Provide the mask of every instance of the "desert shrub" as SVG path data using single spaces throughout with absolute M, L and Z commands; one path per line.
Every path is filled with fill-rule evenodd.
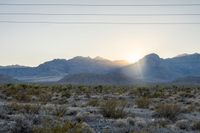
M 148 131 L 144 130 L 142 131 L 133 131 L 130 133 L 150 133 Z
M 185 110 L 185 112 L 189 113 L 192 112 L 196 111 L 196 107 L 195 104 L 192 104 L 188 106 Z
M 176 126 L 180 129 L 184 130 L 188 130 L 190 128 L 190 124 L 187 124 L 190 122 L 186 120 L 180 120 L 176 122 Z
M 24 105 L 24 107 L 23 107 L 26 113 L 33 114 L 38 114 L 39 113 L 40 107 L 39 105 Z
M 19 101 L 23 101 L 27 102 L 31 101 L 31 96 L 26 94 L 20 93 L 22 94 L 19 93 L 15 95 L 14 94 L 14 98 Z
M 51 128 L 45 129 L 47 128 L 43 129 L 45 128 L 35 128 L 33 129 L 33 133 L 66 133 L 67 130 L 68 132 L 68 127 L 70 130 L 70 125 L 66 125 L 66 128 L 65 126 L 61 127 L 63 126 L 58 126 Z
M 90 106 L 96 107 L 100 105 L 98 104 L 100 104 L 98 99 L 93 99 L 89 101 L 88 101 L 87 105 Z
M 136 100 L 136 104 L 138 108 L 148 108 L 150 103 L 150 99 L 146 97 L 142 97 Z
M 162 91 L 158 91 L 154 92 L 151 96 L 153 98 L 161 98 L 165 96 L 164 92 Z
M 47 93 L 45 94 L 41 94 L 39 97 L 40 101 L 45 104 L 46 103 L 50 101 L 52 96 L 51 94 Z
M 145 97 L 149 97 L 151 93 L 149 92 L 151 92 L 149 88 L 143 87 L 138 87 L 135 91 L 135 95 L 139 96 L 140 98 L 140 96 Z
M 76 126 L 71 123 L 68 122 L 66 123 L 65 124 L 61 126 L 62 125 L 51 126 L 47 123 L 42 123 L 44 124 L 43 127 L 34 127 L 33 129 L 33 133 L 65 133 L 69 131 L 71 129 L 75 127 Z
M 10 108 L 15 111 L 22 113 L 34 114 L 38 114 L 40 109 L 40 105 L 36 105 L 24 104 L 19 104 L 15 102 L 11 103 L 7 106 Z
M 182 92 L 179 94 L 181 97 L 190 98 L 194 97 L 193 93 L 192 95 L 191 92 Z
M 181 109 L 179 105 L 173 104 L 162 104 L 158 106 L 155 111 L 156 111 L 157 115 L 160 117 L 162 117 L 173 120 L 174 119 L 181 113 Z
M 200 132 L 200 121 L 197 121 L 192 124 L 192 129 L 195 130 L 199 130 Z
M 109 100 L 105 101 L 105 102 L 101 107 L 102 113 L 104 117 L 113 118 L 122 118 L 126 116 L 126 114 L 125 110 L 124 110 L 127 104 L 127 102 L 123 100 L 118 100 L 113 99 Z
M 67 122 L 62 125 L 58 124 L 55 126 L 50 126 L 50 124 L 46 123 L 42 126 L 44 127 L 37 127 L 33 128 L 33 133 L 91 133 L 95 132 L 85 123 L 81 123 L 83 122 L 75 123 Z
M 166 128 L 167 126 L 170 122 L 169 120 L 165 119 L 157 119 L 151 124 L 155 127 L 160 128 Z
M 14 133 L 28 133 L 32 132 L 32 130 L 31 126 L 29 122 L 23 119 L 17 119 L 16 121 L 16 125 L 13 127 L 11 127 L 11 132 Z
M 24 84 L 11 84 L 3 86 L 4 88 L 2 90 L 2 94 L 6 95 L 7 97 L 11 97 L 16 100 L 22 102 L 31 102 L 33 96 L 39 97 L 40 100 L 44 100 L 48 101 L 47 97 L 50 97 L 51 91 L 51 90 L 48 86 L 36 85 L 26 84 L 28 85 Z
M 54 115 L 56 115 L 58 117 L 63 117 L 66 113 L 67 112 L 67 108 L 64 106 L 56 106 L 58 105 L 55 106 Z
M 68 91 L 63 91 L 62 93 L 62 97 L 66 98 L 70 98 L 71 97 L 71 93 Z

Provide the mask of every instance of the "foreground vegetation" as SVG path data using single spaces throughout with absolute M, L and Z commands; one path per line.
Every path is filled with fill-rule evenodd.
M 135 86 L 92 86 L 70 85 L 48 85 L 26 84 L 7 84 L 3 85 L 0 85 L 0 132 L 9 133 L 94 133 L 98 132 L 103 133 L 138 133 L 142 132 L 147 133 L 182 133 L 187 132 L 196 133 L 200 132 L 200 87 L 194 86 L 189 87 L 187 86 L 163 85 Z

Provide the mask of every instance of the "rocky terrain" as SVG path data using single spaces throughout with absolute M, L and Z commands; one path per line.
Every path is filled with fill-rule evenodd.
M 132 86 L 92 86 L 70 85 L 52 85 L 20 84 L 6 84 L 0 86 L 0 133 L 200 133 L 200 86 L 186 86 L 164 85 Z

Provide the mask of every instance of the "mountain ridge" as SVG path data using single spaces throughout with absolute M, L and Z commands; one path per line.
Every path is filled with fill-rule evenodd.
M 32 67 L 14 68 L 8 67 L 0 68 L 0 74 L 6 75 L 22 80 L 20 79 L 25 79 L 26 81 L 26 78 L 31 80 L 31 76 L 35 82 L 37 77 L 40 78 L 48 77 L 52 77 L 56 79 L 55 76 L 59 76 L 57 77 L 64 76 L 70 74 L 86 73 L 90 73 L 105 74 L 107 73 L 123 66 L 126 65 L 118 62 L 108 60 L 101 57 L 95 58 L 87 57 L 77 56 L 75 57 L 67 60 L 65 59 L 56 59 L 49 61 L 45 62 L 41 64 L 36 67 Z
M 113 61 L 100 57 L 94 57 L 96 58 L 77 56 L 70 59 L 56 59 L 42 63 L 36 67 L 14 67 L 0 68 L 0 74 L 10 76 L 22 80 L 27 81 L 28 80 L 38 82 L 40 78 L 49 81 L 54 81 L 54 79 L 64 82 L 65 80 L 67 84 L 70 78 L 86 82 L 85 78 L 90 82 L 94 81 L 92 78 L 96 79 L 95 82 L 100 81 L 102 82 L 106 80 L 100 80 L 102 79 L 106 79 L 112 83 L 117 83 L 117 79 L 119 83 L 119 79 L 115 77 L 121 77 L 121 80 L 125 83 L 130 79 L 135 82 L 135 81 L 140 82 L 158 83 L 171 82 L 177 79 L 186 77 L 191 76 L 196 76 L 196 77 L 200 76 L 200 54 L 196 53 L 192 54 L 185 54 L 181 56 L 176 56 L 172 58 L 168 58 L 164 59 L 160 57 L 157 54 L 153 53 L 145 56 L 136 63 L 129 64 L 123 60 Z M 82 79 L 76 75 L 81 75 Z M 112 80 L 112 78 L 116 80 Z

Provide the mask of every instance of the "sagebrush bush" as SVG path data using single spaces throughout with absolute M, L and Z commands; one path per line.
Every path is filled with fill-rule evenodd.
M 142 98 L 138 98 L 136 101 L 136 104 L 138 108 L 148 108 L 150 104 L 150 102 L 151 102 L 149 98 L 145 97 L 140 97 Z
M 82 122 L 75 123 L 69 122 L 67 122 L 63 124 L 62 125 L 58 124 L 51 126 L 51 124 L 47 122 L 48 123 L 43 123 L 43 126 L 41 127 L 35 127 L 32 129 L 32 133 L 94 133 L 93 129 L 89 127 L 86 123 Z
M 81 125 L 79 124 L 75 125 L 77 124 L 73 124 L 69 122 L 66 123 L 62 125 L 51 126 L 47 126 L 49 124 L 44 123 L 46 126 L 40 127 L 36 127 L 32 129 L 32 132 L 35 133 L 66 133 L 73 129 L 79 130 L 79 129 Z M 78 131 L 77 133 L 79 133 Z
M 56 106 L 58 105 L 55 106 L 54 115 L 56 115 L 58 117 L 62 117 L 66 114 L 67 110 L 67 107 L 63 106 Z
M 104 117 L 113 118 L 122 118 L 126 116 L 125 108 L 127 104 L 127 102 L 123 100 L 118 100 L 113 99 L 109 100 L 105 101 L 105 102 L 101 107 L 102 113 Z
M 156 111 L 157 115 L 160 117 L 162 117 L 173 120 L 181 113 L 181 109 L 179 105 L 173 104 L 162 104 L 158 106 L 155 111 Z
M 40 110 L 40 105 L 39 104 L 37 105 L 26 104 L 22 104 L 14 102 L 13 102 L 9 104 L 8 103 L 8 107 L 15 111 L 19 112 L 20 113 L 36 114 L 38 114 Z
M 96 107 L 100 105 L 100 103 L 98 99 L 92 99 L 88 101 L 87 105 L 90 106 Z
M 63 91 L 62 93 L 62 97 L 66 98 L 70 98 L 71 97 L 71 93 L 68 91 Z

